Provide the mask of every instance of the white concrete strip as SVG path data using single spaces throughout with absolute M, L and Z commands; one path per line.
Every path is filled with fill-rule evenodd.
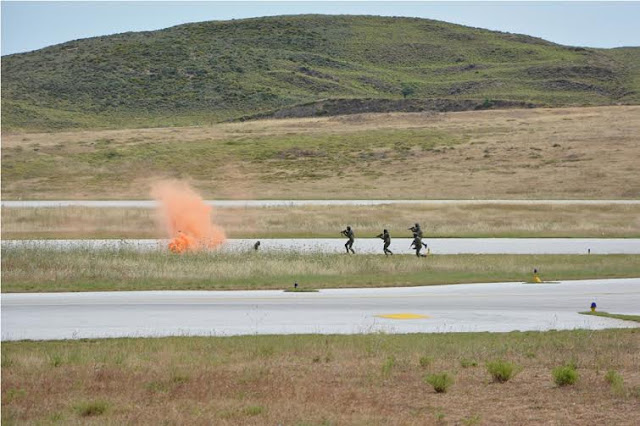
M 570 281 L 548 284 L 496 283 L 420 287 L 322 290 L 316 293 L 287 293 L 280 291 L 179 291 L 13 294 L 2 294 L 2 340 L 125 337 L 145 337 L 179 335 L 230 335 L 318 333 L 327 334 L 442 332 L 470 332 L 479 331 L 504 332 L 517 330 L 592 329 L 639 327 L 638 323 L 577 314 L 589 309 L 591 302 L 596 302 L 601 311 L 640 315 L 640 278 Z M 381 318 L 377 315 L 407 313 L 429 316 L 429 318 L 402 320 Z
M 210 200 L 204 201 L 209 205 L 217 207 L 284 207 L 307 206 L 367 206 L 397 204 L 411 204 L 434 205 L 446 204 L 457 205 L 482 205 L 486 204 L 505 205 L 606 205 L 614 204 L 623 205 L 640 205 L 640 200 L 483 200 L 479 199 L 467 200 L 394 200 L 386 199 L 384 200 Z M 29 208 L 62 207 L 77 206 L 99 208 L 153 208 L 158 204 L 152 200 L 10 200 L 1 202 L 2 207 L 11 208 Z
M 588 254 L 640 254 L 640 239 L 612 238 L 608 239 L 586 238 L 428 238 L 423 239 L 433 254 Z M 158 250 L 167 250 L 168 240 L 139 239 L 141 240 L 123 239 L 119 240 L 3 240 L 1 244 L 3 249 L 20 248 L 48 248 L 65 250 L 76 249 L 98 250 L 103 249 L 130 249 L 143 251 Z M 333 253 L 344 253 L 346 239 L 261 239 L 260 252 Z M 383 254 L 383 241 L 375 238 L 357 238 L 353 247 L 357 254 Z M 256 239 L 230 239 L 219 249 L 224 252 L 252 252 Z M 390 248 L 395 254 L 416 254 L 410 248 L 411 238 L 393 238 Z

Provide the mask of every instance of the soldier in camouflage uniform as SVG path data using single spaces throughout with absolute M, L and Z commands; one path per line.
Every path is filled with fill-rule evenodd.
M 414 233 L 414 239 L 416 234 L 420 241 L 420 243 L 425 249 L 427 248 L 427 244 L 422 242 L 423 235 L 423 231 L 422 231 L 420 226 L 419 223 L 415 223 L 413 227 L 412 227 L 408 229 Z
M 350 226 L 347 226 L 345 230 L 341 231 L 341 234 L 348 238 L 348 240 L 345 246 L 348 255 L 350 251 L 355 254 L 355 252 L 352 247 L 352 246 L 354 242 L 354 233 Z
M 416 256 L 419 257 L 426 257 L 426 255 L 420 253 L 424 245 L 426 248 L 426 244 L 423 244 L 419 236 L 420 235 L 415 232 L 413 234 L 414 239 L 411 244 L 409 248 L 414 248 L 416 251 Z
M 390 236 L 387 229 L 384 229 L 382 234 L 380 234 L 376 237 L 383 239 L 384 243 L 384 248 L 383 248 L 385 256 L 386 255 L 393 254 L 388 248 L 390 244 Z

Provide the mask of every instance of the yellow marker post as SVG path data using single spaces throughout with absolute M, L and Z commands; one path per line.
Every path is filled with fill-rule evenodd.
M 533 274 L 533 281 L 536 283 L 542 283 L 542 280 L 539 278 L 537 269 L 534 269 Z

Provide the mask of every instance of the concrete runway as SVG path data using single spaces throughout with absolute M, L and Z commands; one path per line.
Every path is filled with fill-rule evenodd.
M 384 200 L 205 200 L 206 204 L 217 207 L 283 207 L 306 206 L 364 206 L 398 204 L 413 204 L 436 205 L 442 204 L 465 205 L 493 204 L 500 205 L 607 205 L 611 204 L 628 205 L 640 204 L 640 200 L 479 200 L 392 200 L 386 199 Z M 36 208 L 77 206 L 99 208 L 154 208 L 158 204 L 152 200 L 10 200 L 1 202 L 2 207 L 11 208 Z
M 588 250 L 593 254 L 640 254 L 640 239 L 622 238 L 601 239 L 593 238 L 425 238 L 424 242 L 428 244 L 432 254 L 587 254 Z M 167 250 L 168 240 L 141 239 L 117 240 L 4 240 L 1 244 L 3 249 L 25 247 L 29 248 L 82 249 L 94 250 L 105 249 L 131 249 L 143 251 L 158 250 Z M 333 253 L 344 253 L 345 238 L 327 239 L 261 239 L 260 252 Z M 375 238 L 356 238 L 354 249 L 358 254 L 382 254 L 382 240 Z M 240 252 L 253 251 L 253 245 L 257 239 L 230 239 L 219 249 L 224 252 Z M 407 238 L 393 238 L 390 248 L 395 254 L 416 254 L 409 247 L 413 239 Z
M 543 284 L 499 283 L 398 288 L 322 290 L 316 293 L 287 293 L 280 291 L 199 291 L 1 294 L 2 340 L 126 337 L 146 337 L 176 335 L 237 335 L 318 333 L 324 334 L 444 332 L 462 332 L 567 329 L 593 329 L 639 327 L 638 323 L 577 314 L 588 309 L 591 302 L 595 301 L 601 311 L 624 314 L 640 314 L 640 278 L 571 281 Z M 425 316 L 417 319 L 390 319 L 379 316 L 390 314 L 412 314 Z

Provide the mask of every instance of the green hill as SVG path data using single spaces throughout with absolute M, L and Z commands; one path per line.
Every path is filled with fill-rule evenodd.
M 357 16 L 300 15 L 188 24 L 151 32 L 128 33 L 73 41 L 28 53 L 2 57 L 2 117 L 4 130 L 58 129 L 80 127 L 129 127 L 203 124 L 246 117 L 337 114 L 367 111 L 410 111 L 426 109 L 452 110 L 517 105 L 544 105 L 548 106 L 630 104 L 640 103 L 640 48 L 596 49 L 561 46 L 533 37 L 491 31 L 424 19 Z

